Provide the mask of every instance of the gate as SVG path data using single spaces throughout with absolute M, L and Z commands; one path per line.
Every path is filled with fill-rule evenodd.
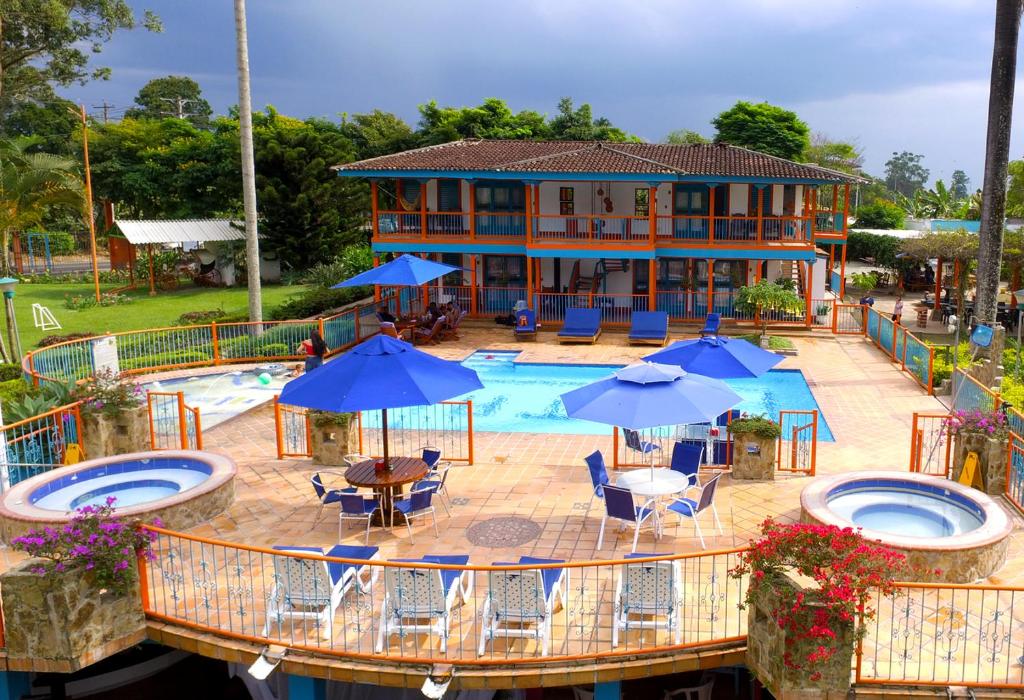
M 149 391 L 147 395 L 151 444 L 151 449 L 156 450 L 183 449 L 202 450 L 203 446 L 200 412 L 198 407 L 190 407 L 185 404 L 183 392 L 157 392 Z
M 274 403 L 275 428 L 278 460 L 287 457 L 307 457 L 312 456 L 311 443 L 311 427 L 307 409 L 280 403 L 279 396 L 275 395 Z
M 782 429 L 778 444 L 777 455 L 777 471 L 804 474 L 811 476 L 815 475 L 818 416 L 818 410 L 779 410 L 779 423 Z
M 940 412 L 914 412 L 913 417 L 909 471 L 947 478 L 950 476 L 951 437 L 946 424 L 948 414 Z
M 1024 438 L 1015 432 L 1010 432 L 1008 439 L 1006 474 L 1006 495 L 1008 499 L 1018 510 L 1024 511 Z

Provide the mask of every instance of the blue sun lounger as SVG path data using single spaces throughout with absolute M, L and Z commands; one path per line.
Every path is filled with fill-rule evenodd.
M 668 339 L 668 316 L 666 312 L 660 311 L 633 311 L 631 318 L 631 326 L 628 338 L 631 344 L 650 344 L 664 346 Z
M 537 334 L 537 326 L 535 312 L 529 309 L 521 309 L 515 313 L 516 324 L 514 328 L 514 337 L 518 340 L 536 340 Z
M 557 338 L 559 343 L 595 343 L 601 332 L 600 324 L 601 316 L 601 309 L 567 308 L 565 312 L 565 317 L 562 328 L 558 331 Z

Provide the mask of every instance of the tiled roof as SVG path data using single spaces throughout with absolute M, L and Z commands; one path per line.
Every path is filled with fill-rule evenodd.
M 799 163 L 742 148 L 724 144 L 678 145 L 665 144 L 602 142 L 491 140 L 467 139 L 403 152 L 337 166 L 337 171 L 456 171 L 562 173 L 590 173 L 717 176 L 760 178 L 787 178 L 826 181 L 858 181 L 854 176 L 812 165 Z

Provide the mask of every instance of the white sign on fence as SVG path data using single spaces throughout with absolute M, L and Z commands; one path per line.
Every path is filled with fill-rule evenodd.
M 109 335 L 100 338 L 94 339 L 91 344 L 94 373 L 109 371 L 112 375 L 120 374 L 116 336 Z

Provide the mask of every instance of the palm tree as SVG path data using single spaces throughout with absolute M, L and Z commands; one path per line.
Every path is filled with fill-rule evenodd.
M 2 249 L 2 273 L 9 276 L 11 270 L 10 249 L 10 238 L 13 233 L 24 231 L 40 226 L 51 211 L 63 208 L 80 212 L 83 204 L 83 189 L 76 161 L 49 153 L 33 153 L 26 150 L 36 143 L 32 138 L 19 138 L 11 140 L 0 140 L 0 245 Z
M 1018 39 L 1022 10 L 1022 0 L 997 0 L 987 128 L 986 155 L 982 190 L 983 198 L 981 210 L 980 241 L 977 275 L 976 315 L 981 322 L 995 323 L 1002 251 L 1009 149 Z
M 951 189 L 950 190 L 940 178 L 935 184 L 935 188 L 930 190 L 920 190 L 915 197 L 919 202 L 926 216 L 933 218 L 953 218 L 961 207 L 962 202 L 956 199 Z
M 245 0 L 234 0 L 234 11 L 236 27 L 236 53 L 239 102 L 238 106 L 245 228 L 249 321 L 262 321 L 262 306 L 258 228 L 251 100 Z

